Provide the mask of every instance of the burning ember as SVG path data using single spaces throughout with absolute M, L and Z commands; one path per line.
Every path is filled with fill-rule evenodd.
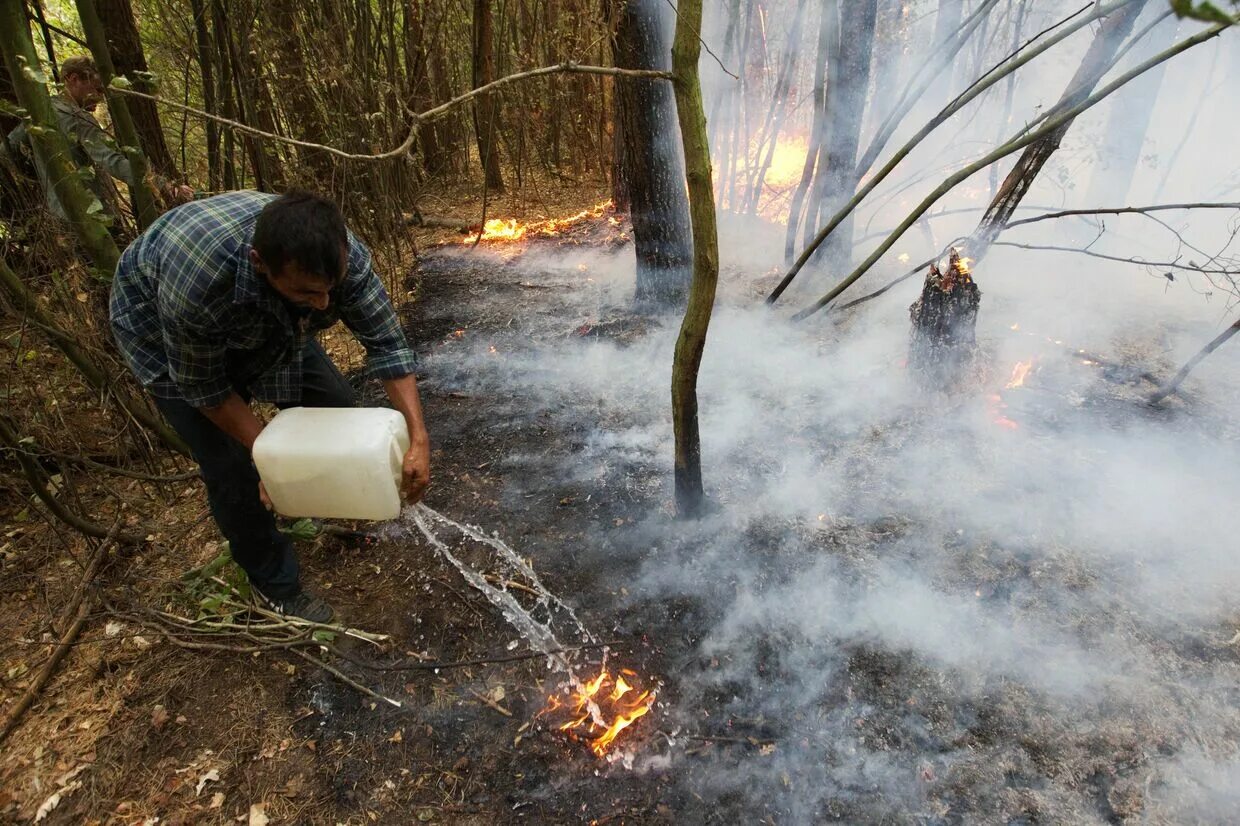
M 1005 386 L 1005 389 L 1015 389 L 1024 386 L 1025 380 L 1032 368 L 1034 363 L 1032 359 L 1028 361 L 1019 361 L 1014 366 L 1009 380 Z
M 473 244 L 480 241 L 499 244 L 518 242 L 530 238 L 552 238 L 560 236 L 567 230 L 587 222 L 596 222 L 606 216 L 608 226 L 614 228 L 620 225 L 620 220 L 610 213 L 614 212 L 613 202 L 609 199 L 566 218 L 554 218 L 522 224 L 515 218 L 502 219 L 498 218 L 486 221 L 481 232 L 468 234 L 461 243 L 466 244 Z
M 619 735 L 637 720 L 649 713 L 657 697 L 652 690 L 642 690 L 634 684 L 638 675 L 633 670 L 623 669 L 613 676 L 605 667 L 597 676 L 585 683 L 576 683 L 567 702 L 554 694 L 550 697 L 547 705 L 537 716 L 551 715 L 568 718 L 563 723 L 553 723 L 556 730 L 564 732 L 574 739 L 585 740 L 596 757 L 605 757 Z

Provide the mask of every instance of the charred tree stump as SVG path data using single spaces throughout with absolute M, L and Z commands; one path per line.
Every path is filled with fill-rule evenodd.
M 980 291 L 972 278 L 967 259 L 961 257 L 957 250 L 952 249 L 946 271 L 940 271 L 937 262 L 930 265 L 920 296 L 909 308 L 912 325 L 908 366 L 921 378 L 934 385 L 950 385 L 972 361 L 976 348 L 975 325 L 980 302 Z

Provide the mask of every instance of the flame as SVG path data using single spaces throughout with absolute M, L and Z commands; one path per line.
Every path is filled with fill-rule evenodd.
M 772 222 L 786 223 L 789 197 L 800 180 L 809 150 L 808 134 L 779 134 L 772 148 L 768 135 L 755 138 L 741 157 L 736 158 L 735 166 L 729 164 L 731 179 L 726 181 L 723 175 L 717 181 L 722 206 L 735 212 L 744 212 L 755 206 L 757 214 Z M 761 174 L 762 186 L 757 193 L 756 206 L 749 202 L 754 193 L 751 188 Z M 723 158 L 716 158 L 716 169 L 724 169 Z
M 1025 380 L 1033 366 L 1033 360 L 1027 361 L 1019 361 L 1014 366 L 1009 380 L 1004 389 L 1015 389 L 1024 386 Z
M 463 239 L 462 244 L 473 244 L 481 241 L 497 243 L 512 243 L 524 240 L 527 236 L 532 237 L 556 237 L 565 230 L 585 221 L 601 219 L 613 209 L 612 201 L 608 199 L 568 217 L 547 219 L 523 224 L 516 218 L 498 218 L 486 220 L 481 233 L 472 233 Z M 608 224 L 614 227 L 621 223 L 615 216 L 608 216 Z
M 961 274 L 967 276 L 971 275 L 971 266 L 973 259 L 966 257 L 962 257 L 958 259 L 957 268 Z
M 625 669 L 614 675 L 604 668 L 592 679 L 584 683 L 577 682 L 569 702 L 565 702 L 553 695 L 537 716 L 552 714 L 563 709 L 569 709 L 569 719 L 555 726 L 556 730 L 587 739 L 590 750 L 598 757 L 605 757 L 620 733 L 651 711 L 656 699 L 654 691 L 638 689 L 625 677 L 636 678 L 635 672 Z

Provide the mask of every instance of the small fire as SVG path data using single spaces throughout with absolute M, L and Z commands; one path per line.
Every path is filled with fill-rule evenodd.
M 577 739 L 585 739 L 596 757 L 605 757 L 618 736 L 636 721 L 650 712 L 656 700 L 655 691 L 639 689 L 630 682 L 638 676 L 633 670 L 623 669 L 613 676 L 605 667 L 590 681 L 576 684 L 569 701 L 565 701 L 554 695 L 549 698 L 547 706 L 536 716 L 542 716 L 566 710 L 570 719 L 555 726 L 556 730 L 564 732 Z
M 1034 364 L 1033 360 L 1027 361 L 1019 361 L 1014 366 L 1009 380 L 1005 386 L 1005 389 L 1015 389 L 1024 386 L 1025 381 Z
M 507 242 L 521 240 L 527 232 L 527 227 L 520 225 L 516 218 L 509 219 L 490 219 L 485 222 L 481 235 L 481 240 L 490 241 L 503 241 Z M 476 233 L 467 237 L 465 243 L 473 243 L 480 239 Z
M 956 264 L 957 268 L 961 274 L 967 276 L 971 275 L 971 264 L 973 259 L 966 257 L 960 257 Z
M 511 243 L 521 241 L 529 237 L 556 237 L 565 230 L 585 221 L 602 219 L 606 215 L 611 226 L 619 226 L 620 220 L 607 214 L 613 210 L 613 202 L 609 199 L 565 218 L 554 218 L 522 224 L 517 218 L 490 219 L 485 222 L 481 233 L 473 233 L 466 236 L 462 243 L 471 245 L 480 241 L 499 243 Z

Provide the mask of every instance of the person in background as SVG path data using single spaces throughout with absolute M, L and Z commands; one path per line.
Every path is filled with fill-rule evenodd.
M 119 151 L 93 115 L 94 109 L 105 99 L 102 79 L 92 58 L 88 56 L 76 56 L 65 59 L 59 66 L 64 90 L 50 99 L 60 129 L 68 141 L 72 159 L 77 167 L 90 169 L 93 173 L 90 188 L 106 211 L 114 216 L 111 182 L 104 179 L 101 172 L 129 184 L 132 179 L 131 165 L 127 157 Z M 9 152 L 22 168 L 36 173 L 45 191 L 49 209 L 59 218 L 66 220 L 67 216 L 37 157 L 31 152 L 27 123 L 22 123 L 7 136 Z M 170 206 L 190 201 L 194 193 L 189 187 L 173 183 L 157 175 L 152 175 L 151 186 L 158 198 Z
M 109 299 L 111 327 L 125 361 L 176 432 L 187 442 L 202 471 L 212 515 L 258 595 L 279 612 L 315 622 L 331 620 L 332 608 L 301 587 L 298 558 L 288 537 L 279 531 L 250 455 L 263 424 L 249 405 L 252 398 L 281 406 L 339 407 L 354 405 L 354 393 L 313 335 L 341 319 L 367 350 L 370 374 L 381 379 L 393 407 L 404 415 L 412 443 L 403 460 L 404 498 L 418 502 L 430 481 L 429 443 L 414 375 L 415 361 L 384 287 L 372 268 L 370 251 L 348 231 L 337 205 L 313 193 L 293 191 L 279 196 L 245 190 L 194 201 L 164 213 L 122 253 Z

